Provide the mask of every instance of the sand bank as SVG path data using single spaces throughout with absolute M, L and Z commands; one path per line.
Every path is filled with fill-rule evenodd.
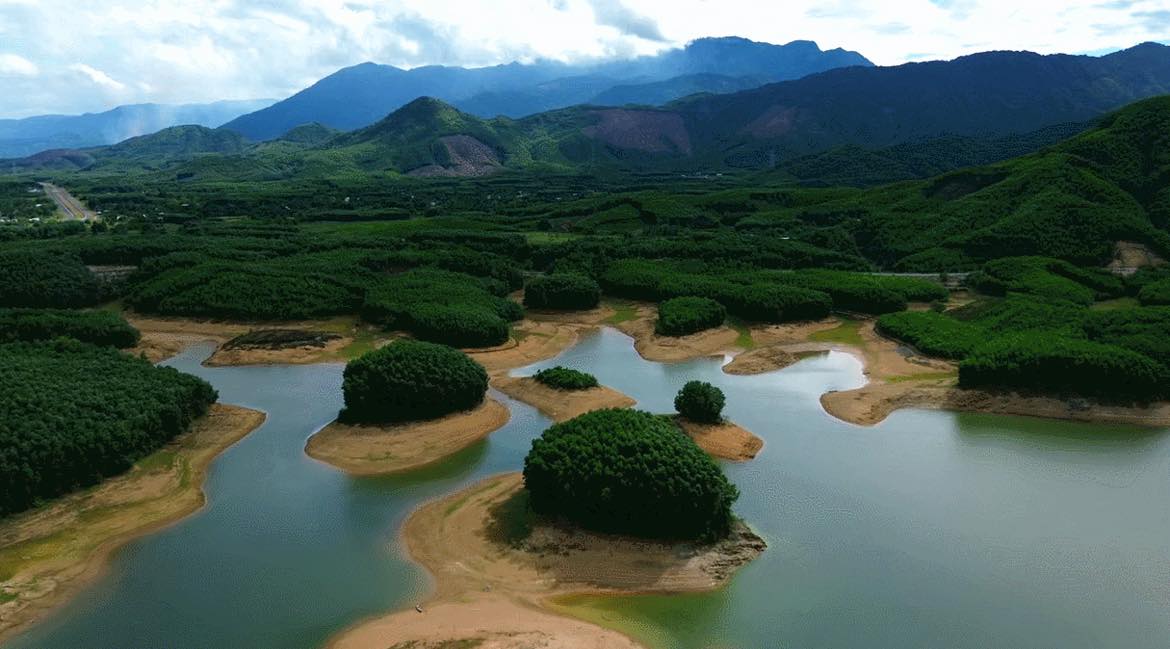
M 586 533 L 537 524 L 525 536 L 521 475 L 514 473 L 494 477 L 423 506 L 407 520 L 402 534 L 410 554 L 433 574 L 437 591 L 420 613 L 411 609 L 362 623 L 336 637 L 329 646 L 338 649 L 384 649 L 388 647 L 436 647 L 455 642 L 482 641 L 478 646 L 506 648 L 543 647 L 626 649 L 639 646 L 619 633 L 576 620 L 553 615 L 541 606 L 550 597 L 582 592 L 614 593 L 703 591 L 721 587 L 738 568 L 762 553 L 765 544 L 745 527 L 738 528 L 731 538 L 713 546 L 653 543 Z
M 304 450 L 308 455 L 354 475 L 374 475 L 401 472 L 431 464 L 459 451 L 484 438 L 507 423 L 510 415 L 507 407 L 487 397 L 481 405 L 469 411 L 452 414 L 438 419 L 385 426 L 353 426 L 334 422 L 310 437 Z
M 822 405 L 828 413 L 840 419 L 860 425 L 874 425 L 884 420 L 894 411 L 904 408 L 920 408 L 1008 415 L 1031 416 L 1075 421 L 1165 427 L 1170 426 L 1170 403 L 1163 402 L 1146 407 L 1132 407 L 1098 404 L 1082 399 L 1062 399 L 956 388 L 953 380 L 915 382 L 872 383 L 858 390 L 827 393 L 821 397 Z
M 499 373 L 554 357 L 577 342 L 582 332 L 591 329 L 593 325 L 551 322 L 527 319 L 513 325 L 514 343 L 486 350 L 465 350 L 471 358 L 482 364 L 489 373 Z
M 739 462 L 754 459 L 764 445 L 763 440 L 744 428 L 732 422 L 725 422 L 718 424 L 705 424 L 690 421 L 682 417 L 675 417 L 674 420 L 679 427 L 696 442 L 698 446 L 710 455 L 719 458 Z
M 155 531 L 199 509 L 205 501 L 202 486 L 209 465 L 216 456 L 262 424 L 265 416 L 262 412 L 215 403 L 207 416 L 195 423 L 189 432 L 175 439 L 163 449 L 139 462 L 131 471 L 85 491 L 62 497 L 39 509 L 19 514 L 0 522 L 0 632 L 0 642 L 43 617 L 100 575 L 111 552 L 134 538 Z
M 160 362 L 175 355 L 191 344 L 209 341 L 217 343 L 217 349 L 204 364 L 210 366 L 229 366 L 275 364 L 308 364 L 343 361 L 364 351 L 378 347 L 394 337 L 373 327 L 359 323 L 355 318 L 342 317 L 325 320 L 313 320 L 279 323 L 244 323 L 144 316 L 128 312 L 123 314 L 127 321 L 141 332 L 142 338 L 138 346 L 126 351 L 136 355 L 143 354 L 153 362 Z M 307 333 L 321 332 L 336 336 L 322 344 L 310 344 L 281 347 L 257 345 L 246 345 L 231 349 L 224 348 L 225 344 L 242 335 L 258 331 L 298 329 Z
M 728 350 L 735 349 L 739 332 L 726 326 L 706 330 L 685 336 L 662 336 L 655 333 L 655 325 L 657 318 L 657 306 L 652 304 L 636 303 L 634 317 L 612 325 L 635 340 L 635 349 L 644 359 L 655 362 L 679 362 L 703 357 L 720 355 Z
M 635 400 L 616 390 L 603 386 L 585 390 L 558 390 L 542 384 L 532 377 L 519 377 L 497 376 L 492 379 L 492 386 L 511 397 L 534 407 L 555 421 L 560 422 L 568 420 L 590 411 L 611 408 L 626 408 L 635 405 Z

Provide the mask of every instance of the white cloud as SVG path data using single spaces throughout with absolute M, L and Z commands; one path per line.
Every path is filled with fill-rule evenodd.
M 567 61 L 652 53 L 703 36 L 735 35 L 776 43 L 809 38 L 824 47 L 855 49 L 880 64 L 956 56 L 991 49 L 1028 49 L 1044 53 L 1102 51 L 1130 46 L 1145 40 L 1167 40 L 1167 0 L 902 0 L 886 3 L 858 0 L 539 0 L 113 0 L 83 3 L 72 0 L 0 0 L 0 77 L 4 77 L 0 116 L 103 109 L 116 102 L 147 101 L 167 103 L 286 96 L 339 68 L 369 60 L 406 67 L 430 64 L 481 65 L 546 58 Z
M 102 71 L 85 64 L 75 63 L 69 69 L 80 73 L 87 77 L 91 82 L 108 90 L 121 91 L 126 89 L 126 85 L 112 78 L 106 73 Z
M 37 65 L 25 58 L 21 56 L 13 54 L 4 54 L 0 53 L 0 77 L 9 76 L 18 76 L 31 77 L 39 74 L 39 69 Z

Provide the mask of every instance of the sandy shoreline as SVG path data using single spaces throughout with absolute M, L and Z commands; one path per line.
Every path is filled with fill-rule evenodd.
M 202 487 L 209 465 L 218 455 L 264 423 L 265 413 L 235 406 L 214 403 L 208 415 L 194 424 L 192 429 L 149 457 L 142 460 L 128 473 L 107 480 L 91 489 L 59 498 L 45 507 L 13 516 L 0 524 L 0 591 L 13 598 L 0 604 L 0 642 L 51 613 L 102 574 L 111 552 L 131 540 L 166 527 L 203 507 L 205 498 Z
M 755 458 L 764 446 L 764 440 L 735 423 L 727 421 L 717 424 L 705 424 L 690 421 L 677 415 L 674 419 L 676 425 L 695 441 L 698 446 L 710 455 L 719 458 L 736 462 L 744 462 Z
M 516 515 L 522 508 L 522 479 L 518 472 L 489 478 L 464 490 L 423 505 L 405 523 L 402 534 L 407 549 L 434 577 L 436 592 L 419 613 L 410 609 L 364 622 L 332 639 L 329 646 L 338 649 L 383 649 L 387 647 L 442 646 L 444 642 L 483 640 L 479 646 L 504 648 L 541 647 L 628 649 L 640 646 L 619 633 L 572 618 L 553 614 L 543 607 L 549 598 L 574 593 L 692 592 L 721 588 L 737 569 L 763 552 L 763 541 L 742 527 L 729 540 L 711 547 L 646 542 L 573 531 L 537 524 L 526 537 L 516 531 Z
M 471 410 L 451 414 L 437 419 L 381 426 L 356 426 L 333 422 L 310 437 L 305 444 L 305 453 L 311 457 L 353 475 L 383 475 L 416 469 L 439 461 L 483 439 L 506 424 L 511 416 L 508 408 L 488 396 L 482 404 Z
M 153 362 L 157 363 L 172 357 L 191 344 L 210 341 L 216 343 L 216 350 L 203 364 L 207 366 L 230 366 L 286 364 L 295 365 L 344 361 L 358 351 L 378 346 L 394 338 L 394 335 L 360 323 L 354 318 L 339 318 L 276 323 L 250 323 L 147 316 L 125 311 L 126 321 L 141 332 L 141 340 L 137 346 L 125 351 L 135 355 L 144 355 Z M 232 349 L 225 348 L 224 344 L 243 334 L 274 329 L 291 329 L 332 334 L 337 337 L 321 345 L 292 346 L 278 349 L 248 346 Z
M 621 392 L 605 386 L 584 390 L 559 390 L 545 386 L 532 377 L 520 377 L 499 376 L 492 378 L 492 386 L 511 397 L 534 407 L 558 423 L 568 420 L 590 411 L 609 408 L 626 408 L 635 405 L 636 401 Z

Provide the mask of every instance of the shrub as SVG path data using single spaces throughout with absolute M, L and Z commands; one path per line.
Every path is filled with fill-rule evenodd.
M 1170 305 L 1170 279 L 1150 283 L 1141 288 L 1138 294 L 1138 298 L 1141 304 L 1148 306 L 1155 305 Z
M 532 278 L 525 286 L 525 306 L 538 309 L 585 310 L 595 308 L 600 302 L 601 290 L 597 283 L 591 279 L 582 275 L 572 274 L 556 274 Z
M 21 511 L 44 499 L 57 496 L 127 470 L 136 461 L 158 449 L 183 431 L 215 401 L 218 395 L 208 383 L 173 369 L 156 367 L 149 362 L 109 348 L 101 348 L 71 340 L 61 339 L 52 342 L 0 344 L 0 441 L 0 515 Z
M 537 381 L 547 386 L 560 390 L 583 390 L 598 387 L 599 383 L 593 375 L 568 368 L 557 366 L 552 368 L 545 369 L 533 375 Z
M 1149 307 L 1087 312 L 1083 324 L 1084 333 L 1091 340 L 1099 343 L 1116 345 L 1144 355 L 1170 368 L 1170 307 Z
M 132 347 L 138 343 L 141 334 L 119 315 L 108 311 L 83 311 L 16 309 L 0 309 L 0 342 L 49 340 L 59 337 L 68 337 L 96 345 L 123 348 Z
M 986 340 L 986 332 L 978 326 L 935 312 L 901 312 L 881 316 L 877 321 L 876 328 L 878 333 L 905 342 L 924 354 L 951 359 L 963 359 Z
M 629 534 L 642 537 L 716 540 L 727 535 L 731 525 L 731 507 L 739 494 L 716 463 L 665 418 L 639 411 L 612 409 L 591 412 L 549 428 L 534 443 L 524 462 L 524 478 L 533 511 L 546 516 L 561 517 L 586 528 L 609 533 Z
M 658 308 L 658 318 L 655 329 L 658 334 L 670 336 L 682 336 L 721 326 L 726 318 L 726 310 L 724 306 L 711 299 L 699 297 L 679 297 L 662 302 Z
M 982 346 L 960 364 L 960 385 L 964 387 L 1004 388 L 1093 397 L 1109 400 L 1140 401 L 1164 396 L 1170 376 L 1164 366 L 1145 356 L 1121 347 L 1038 332 L 1007 335 Z
M 689 381 L 680 391 L 675 398 L 674 403 L 676 410 L 684 417 L 692 421 L 704 423 L 719 423 L 722 419 L 722 411 L 725 404 L 725 397 L 722 391 L 709 383 L 697 381 Z
M 482 403 L 489 382 L 485 369 L 462 352 L 446 346 L 417 341 L 401 340 L 366 354 L 348 363 L 344 372 L 343 387 L 345 407 L 338 418 L 347 423 L 383 423 L 436 418 L 454 412 L 471 409 Z
M 55 308 L 76 308 L 95 305 L 100 300 L 100 287 L 97 277 L 75 256 L 39 252 L 14 251 L 0 253 L 0 307 Z

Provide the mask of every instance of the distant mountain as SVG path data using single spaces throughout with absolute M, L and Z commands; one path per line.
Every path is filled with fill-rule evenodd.
M 585 102 L 617 85 L 644 84 L 697 74 L 715 74 L 758 79 L 760 83 L 795 78 L 846 65 L 873 65 L 860 54 L 837 49 L 824 52 L 813 42 L 799 41 L 785 45 L 759 43 L 739 38 L 708 38 L 695 41 L 680 49 L 670 50 L 659 55 L 590 65 L 573 65 L 544 61 L 531 64 L 512 64 L 480 68 L 430 66 L 408 70 L 368 63 L 340 70 L 286 100 L 232 121 L 225 126 L 255 140 L 270 140 L 298 125 L 315 121 L 335 129 L 350 130 L 367 126 L 420 96 L 431 96 L 449 102 L 468 112 L 485 117 L 501 115 L 517 117 Z
M 669 80 L 639 84 L 616 85 L 593 97 L 587 103 L 600 106 L 646 105 L 655 106 L 665 104 L 677 99 L 700 93 L 727 94 L 758 87 L 764 83 L 757 77 L 735 77 L 706 73 L 674 77 Z
M 207 104 L 172 105 L 146 104 L 121 106 L 105 112 L 79 115 L 49 115 L 17 119 L 0 120 L 0 158 L 26 156 L 50 149 L 77 149 L 112 144 L 136 136 L 152 133 L 168 127 L 184 124 L 193 124 L 215 128 L 241 115 L 271 105 L 275 100 L 248 100 L 244 101 L 226 101 Z
M 748 167 L 765 167 L 798 156 L 849 144 L 874 149 L 929 138 L 948 136 L 995 137 L 1034 131 L 1057 124 L 1083 122 L 1142 98 L 1170 93 L 1170 46 L 1149 43 L 1102 57 L 1059 55 L 1044 56 L 1026 52 L 989 52 L 947 61 L 907 64 L 893 67 L 845 68 L 732 94 L 684 99 L 665 107 L 683 118 L 696 152 L 719 153 L 716 162 Z

